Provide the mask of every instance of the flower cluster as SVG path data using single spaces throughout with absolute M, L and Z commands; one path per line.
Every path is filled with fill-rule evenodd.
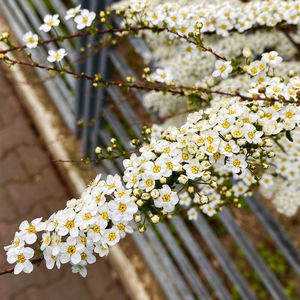
M 199 1 L 189 1 L 167 2 L 158 4 L 158 1 L 131 0 L 117 6 L 126 8 L 125 21 L 130 25 L 143 22 L 147 22 L 150 26 L 154 26 L 174 28 L 176 32 L 187 34 L 198 29 L 197 23 L 201 22 L 202 26 L 200 29 L 200 33 L 210 33 L 214 32 L 218 35 L 225 37 L 229 36 L 230 31 L 235 30 L 241 33 L 254 27 L 261 26 L 273 27 L 282 22 L 290 24 L 298 24 L 300 16 L 300 7 L 298 2 L 290 0 L 288 1 L 277 0 L 273 1 L 252 1 L 243 5 L 238 1 L 217 1 L 214 3 L 211 1 L 206 1 L 199 3 Z
M 117 3 L 115 7 L 125 9 L 125 23 L 132 25 L 146 24 L 150 26 L 167 27 L 172 31 L 177 32 L 186 37 L 200 33 L 206 44 L 218 53 L 228 58 L 227 64 L 233 59 L 240 56 L 243 48 L 247 47 L 251 50 L 250 54 L 253 58 L 261 54 L 268 49 L 274 49 L 289 61 L 297 51 L 281 31 L 274 29 L 270 31 L 269 29 L 282 24 L 299 24 L 299 5 L 294 1 L 252 1 L 244 5 L 239 1 L 202 1 L 200 6 L 198 1 L 162 1 L 133 1 Z M 219 84 L 221 78 L 226 78 L 231 71 L 230 67 L 223 70 L 223 77 L 219 68 L 213 69 L 217 58 L 206 52 L 200 51 L 196 45 L 183 40 L 178 41 L 173 33 L 162 33 L 158 36 L 150 32 L 145 32 L 147 41 L 153 49 L 153 55 L 157 64 L 157 70 L 147 78 L 151 80 L 169 83 L 173 82 L 177 85 L 211 87 Z M 188 99 L 178 99 L 174 96 L 151 93 L 146 95 L 145 102 L 146 107 L 151 108 L 163 116 L 186 110 Z M 237 25 L 243 20 L 247 23 L 245 27 Z M 247 35 L 239 34 L 248 29 Z M 297 39 L 297 35 L 290 33 L 293 37 Z M 276 22 L 269 22 L 275 18 Z M 245 92 L 249 85 L 245 85 Z M 240 79 L 235 81 L 238 85 Z M 248 80 L 245 76 L 242 80 Z M 225 37 L 220 39 L 220 35 Z
M 300 187 L 299 183 L 300 171 L 300 132 L 298 126 L 291 135 L 292 141 L 288 139 L 284 136 L 275 143 L 272 149 L 277 155 L 270 159 L 270 167 L 260 181 L 260 190 L 265 197 L 272 199 L 277 208 L 278 211 L 288 216 L 294 216 L 300 205 Z
M 42 251 L 48 269 L 52 269 L 56 265 L 59 269 L 62 264 L 71 263 L 73 272 L 80 272 L 81 276 L 86 276 L 86 265 L 96 261 L 95 252 L 101 257 L 108 254 L 109 247 L 115 245 L 128 232 L 132 233 L 133 229 L 129 224 L 133 219 L 134 214 L 137 212 L 138 208 L 131 196 L 132 191 L 124 188 L 121 179 L 118 175 L 113 176 L 109 175 L 105 181 L 100 179 L 101 175 L 96 177 L 90 187 L 85 190 L 80 199 L 73 199 L 68 202 L 66 208 L 53 214 L 49 219 L 43 222 L 41 218 L 29 222 L 24 220 L 19 226 L 20 231 L 16 233 L 13 243 L 9 246 L 5 248 L 8 262 L 17 264 L 13 272 L 17 274 L 23 271 L 27 273 L 31 272 L 33 267 L 29 259 L 33 256 L 34 252 L 32 248 L 25 246 L 34 244 L 37 240 L 37 234 L 42 231 L 39 250 Z
M 172 33 L 162 33 L 158 36 L 149 32 L 145 33 L 147 41 L 153 49 L 153 56 L 158 68 L 146 78 L 151 81 L 158 81 L 170 84 L 209 88 L 214 87 L 220 91 L 231 92 L 237 92 L 254 97 L 292 101 L 299 101 L 299 73 L 294 70 L 299 70 L 299 62 L 295 61 L 297 50 L 285 34 L 275 27 L 291 25 L 298 25 L 299 31 L 299 4 L 294 1 L 252 1 L 245 4 L 234 1 L 203 1 L 200 6 L 197 1 L 152 1 L 133 1 L 119 3 L 117 9 L 125 8 L 126 24 L 138 24 L 145 22 L 153 26 L 166 27 L 188 39 L 177 40 Z M 184 124 L 187 111 L 194 111 L 199 104 L 192 105 L 188 97 L 182 97 L 154 92 L 148 92 L 143 99 L 146 106 L 158 112 L 162 117 L 174 115 L 173 119 L 168 119 L 167 124 Z M 298 206 L 297 196 L 290 197 L 297 194 L 298 185 L 279 172 L 283 161 L 275 156 L 270 164 L 278 166 L 272 173 L 273 182 L 279 182 L 286 188 L 278 190 L 278 185 L 274 183 L 272 193 L 262 193 L 270 196 L 280 212 L 289 215 L 295 214 Z M 291 153 L 286 150 L 286 141 L 293 156 L 285 155 L 285 161 L 291 166 L 296 164 L 297 142 L 288 142 L 284 137 L 279 148 L 275 142 L 272 151 L 276 152 Z M 191 36 L 195 36 L 199 32 L 208 47 L 212 48 L 217 53 L 228 59 L 227 61 L 218 60 L 211 54 L 199 50 L 196 44 L 188 42 Z M 277 133 L 273 126 L 277 126 L 272 113 L 269 118 L 264 118 L 264 129 L 276 135 Z M 245 73 L 231 75 L 232 69 L 231 60 L 240 63 Z M 299 44 L 299 35 L 292 31 L 288 34 Z M 285 131 L 294 126 L 285 118 Z M 297 114 L 289 111 L 288 116 L 297 120 Z M 243 190 L 241 186 L 234 186 L 235 190 Z M 247 35 L 239 34 L 247 29 Z M 282 56 L 289 62 L 282 62 Z M 252 62 L 253 57 L 261 59 Z M 215 105 L 208 101 L 205 105 Z M 274 50 L 264 53 L 266 49 Z M 216 38 L 221 35 L 222 39 Z M 260 118 L 264 116 L 260 113 Z M 271 176 L 266 174 L 267 178 Z
M 213 77 L 214 72 L 217 68 L 214 67 L 216 63 L 216 58 L 212 55 L 199 50 L 189 43 L 181 41 L 173 42 L 171 46 L 167 44 L 168 38 L 165 38 L 159 46 L 157 40 L 155 43 L 155 50 L 153 54 L 156 59 L 158 68 L 161 74 L 165 75 L 166 81 L 155 71 L 147 77 L 152 81 L 159 81 L 167 83 L 173 82 L 177 85 L 191 86 L 207 88 L 214 87 L 221 90 L 226 91 L 230 88 L 235 91 L 246 92 L 251 82 L 247 74 L 241 75 L 231 75 L 229 68 L 224 74 L 229 77 L 227 81 L 219 77 Z M 240 63 L 246 62 L 247 57 L 241 58 L 243 49 L 250 49 L 250 55 L 249 60 L 253 57 L 258 57 L 263 53 L 265 49 L 274 49 L 289 62 L 282 63 L 277 71 L 277 75 L 284 76 L 290 70 L 297 70 L 299 67 L 299 63 L 291 61 L 296 51 L 285 36 L 279 32 L 260 32 L 244 35 L 236 33 L 232 33 L 230 37 L 216 40 L 211 37 L 204 38 L 210 46 L 218 53 L 228 58 L 228 63 L 233 59 L 239 58 Z M 161 117 L 182 111 L 186 111 L 188 107 L 188 97 L 178 97 L 168 94 L 149 92 L 144 98 L 145 107 L 151 108 L 159 113 Z M 146 40 L 153 46 L 155 36 L 148 34 Z M 225 83 L 229 82 L 230 86 Z
M 86 9 L 81 9 L 81 5 L 78 5 L 77 7 L 69 9 L 66 13 L 65 20 L 73 19 L 76 24 L 78 30 L 80 30 L 91 26 L 97 14 Z M 47 14 L 43 20 L 44 22 L 39 28 L 41 31 L 48 32 L 52 29 L 54 29 L 56 34 L 57 32 L 54 27 L 58 27 L 60 23 L 59 14 L 51 15 Z M 30 30 L 23 35 L 23 40 L 25 43 L 27 48 L 31 49 L 38 47 L 39 38 L 37 34 L 33 34 Z M 49 50 L 47 60 L 50 62 L 59 62 L 67 55 L 67 51 L 63 48 L 56 50 Z
M 223 204 L 234 201 L 252 189 L 263 174 L 263 169 L 268 167 L 268 162 L 276 155 L 271 150 L 273 137 L 281 137 L 285 132 L 293 130 L 299 124 L 300 108 L 293 104 L 287 105 L 276 103 L 268 105 L 261 103 L 240 102 L 234 98 L 219 96 L 212 107 L 188 115 L 187 122 L 180 127 L 170 127 L 165 130 L 148 131 L 150 140 L 139 149 L 140 155 L 133 154 L 123 162 L 125 169 L 123 179 L 118 175 L 110 175 L 103 181 L 100 174 L 83 193 L 81 198 L 69 200 L 65 209 L 57 212 L 44 222 L 37 218 L 31 222 L 22 222 L 12 245 L 6 247 L 9 263 L 16 263 L 15 273 L 32 271 L 30 260 L 34 251 L 27 246 L 36 242 L 38 232 L 43 232 L 39 244 L 48 268 L 59 267 L 63 264 L 70 263 L 73 271 L 85 276 L 87 264 L 95 262 L 95 253 L 101 256 L 107 255 L 110 247 L 117 243 L 128 232 L 132 232 L 135 227 L 144 232 L 146 222 L 157 223 L 167 215 L 176 213 L 185 208 L 190 219 L 196 218 L 196 208 L 209 216 L 214 215 Z M 291 78 L 289 83 L 299 91 L 298 78 Z M 235 185 L 231 183 L 231 178 L 235 179 Z
M 155 37 L 158 48 L 152 52 L 157 56 L 159 67 L 151 74 L 145 74 L 146 80 L 176 85 L 187 85 L 191 87 L 214 88 L 224 92 L 212 94 L 210 98 L 204 96 L 205 103 L 195 111 L 175 120 L 181 125 L 164 128 L 157 126 L 145 130 L 147 137 L 138 152 L 123 161 L 124 169 L 123 176 L 109 175 L 104 180 L 99 174 L 79 198 L 68 201 L 65 209 L 56 212 L 47 220 L 22 221 L 11 245 L 5 247 L 8 263 L 16 264 L 14 274 L 22 272 L 29 273 L 33 270 L 32 259 L 35 253 L 39 253 L 49 269 L 70 263 L 73 272 L 86 276 L 88 264 L 94 263 L 98 254 L 101 258 L 109 253 L 109 249 L 128 233 L 136 229 L 143 233 L 149 223 L 158 223 L 166 217 L 184 211 L 190 220 L 196 219 L 198 210 L 209 216 L 214 216 L 226 203 L 239 203 L 242 197 L 259 185 L 266 196 L 273 197 L 278 210 L 292 216 L 300 204 L 298 195 L 300 191 L 298 180 L 300 174 L 299 147 L 300 108 L 298 104 L 300 96 L 300 77 L 291 69 L 298 65 L 292 62 L 284 63 L 280 54 L 287 46 L 276 46 L 278 39 L 266 38 L 267 32 L 255 32 L 246 38 L 233 31 L 243 32 L 251 28 L 261 26 L 274 27 L 277 23 L 295 24 L 299 22 L 299 5 L 293 1 L 254 1 L 242 5 L 234 5 L 236 1 L 199 4 L 193 0 L 186 6 L 186 1 L 170 2 L 159 4 L 155 1 L 130 0 L 128 4 L 118 4 L 124 8 L 125 25 L 142 25 L 156 27 L 167 27 L 172 29 Z M 192 100 L 184 95 L 178 97 L 151 92 L 144 99 L 150 105 L 165 109 L 164 114 L 180 111 L 183 107 L 188 110 Z M 91 26 L 96 14 L 78 6 L 67 11 L 66 20 L 73 19 L 78 30 Z M 46 32 L 59 25 L 58 15 L 47 15 L 40 29 Z M 67 54 L 65 49 L 49 50 L 48 62 L 60 62 Z M 209 33 L 216 33 L 207 39 L 220 55 L 213 51 L 200 51 L 202 40 L 196 38 Z M 23 36 L 29 49 L 38 46 L 38 36 L 29 32 Z M 153 46 L 154 35 L 151 31 L 145 36 Z M 296 54 L 288 49 L 284 54 L 289 58 Z M 233 95 L 225 94 L 231 90 L 240 92 Z M 253 101 L 240 101 L 243 95 Z M 216 35 L 226 37 L 220 41 L 216 41 Z M 235 45 L 238 52 L 232 51 L 230 44 Z M 252 45 L 247 45 L 247 39 L 255 41 Z M 185 39 L 176 39 L 176 32 Z M 286 188 L 279 190 L 277 182 Z M 232 58 L 220 59 L 221 55 Z M 273 50 L 265 53 L 268 47 Z M 166 105 L 166 98 L 171 105 Z M 152 103 L 155 97 L 157 104 Z

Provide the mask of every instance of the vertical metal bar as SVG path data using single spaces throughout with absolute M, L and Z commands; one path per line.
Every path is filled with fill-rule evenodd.
M 88 124 L 93 117 L 95 117 L 95 110 L 94 110 L 96 99 L 97 92 L 89 81 L 85 80 L 84 83 L 84 115 L 83 120 L 84 118 L 84 124 Z M 91 144 L 91 138 L 90 134 L 95 126 L 95 123 L 91 126 L 85 126 L 82 133 L 83 151 L 83 155 L 89 155 L 89 152 Z M 93 76 L 93 74 L 97 73 L 97 68 L 99 64 L 99 55 L 94 57 L 88 57 L 86 64 L 86 69 L 85 71 L 88 75 Z M 91 0 L 89 7 L 89 10 L 93 11 L 97 11 L 99 4 L 98 0 Z M 96 38 L 95 36 L 88 36 L 88 43 L 94 44 Z M 90 152 L 93 153 L 93 151 Z
M 83 78 L 79 78 L 78 80 L 77 78 L 76 91 L 76 98 L 75 115 L 76 127 L 79 128 L 77 124 L 78 120 L 83 120 L 84 115 L 85 89 L 85 81 Z M 80 48 L 85 46 L 87 44 L 88 38 L 88 37 L 84 36 L 86 37 L 81 37 L 77 39 L 77 52 L 80 53 Z M 80 64 L 76 64 L 76 72 L 80 74 L 81 73 L 86 71 L 86 66 L 87 62 L 85 61 L 83 62 L 78 63 Z M 90 4 L 90 0 L 78 0 L 78 4 L 79 2 L 83 8 L 89 8 Z M 82 138 L 82 130 L 78 131 L 78 129 L 76 134 L 78 138 Z
M 232 299 L 227 290 L 211 265 L 192 235 L 182 219 L 178 216 L 174 216 L 171 221 L 174 225 L 178 234 L 182 240 L 197 264 L 200 269 L 206 277 L 209 283 L 213 288 L 216 293 L 217 297 L 221 300 L 228 300 Z
M 224 207 L 222 211 L 219 215 L 221 221 L 225 226 L 237 243 L 244 253 L 247 258 L 249 262 L 258 274 L 262 280 L 264 284 L 274 299 L 279 300 L 289 299 L 282 286 L 279 281 L 269 268 L 254 246 L 241 228 L 238 226 L 228 208 Z
M 98 137 L 98 131 L 102 128 L 103 130 L 103 124 L 102 120 L 103 118 L 101 115 L 103 110 L 107 105 L 106 101 L 104 98 L 106 94 L 106 91 L 101 89 L 97 89 L 96 94 L 95 112 L 96 114 L 96 121 L 94 124 L 93 130 L 91 133 L 91 137 L 92 143 L 90 151 L 92 153 L 99 142 Z M 101 75 L 106 76 L 107 76 L 109 67 L 109 62 L 107 58 L 107 53 L 108 49 L 105 49 L 101 51 L 99 62 L 99 66 L 98 68 L 99 70 Z
M 152 248 L 154 245 L 153 241 L 146 238 L 146 235 L 135 232 L 133 235 L 134 240 L 139 248 L 148 264 L 152 271 L 155 275 L 160 283 L 165 283 L 161 285 L 161 286 L 169 300 L 183 300 L 183 298 L 179 296 L 178 292 L 175 285 L 173 284 L 172 279 L 167 272 L 167 268 L 163 265 L 160 259 L 161 257 L 160 255 L 156 255 Z M 146 231 L 153 229 L 150 228 Z
M 192 222 L 196 228 L 196 229 L 205 241 L 211 250 L 222 267 L 224 271 L 231 281 L 241 296 L 243 300 L 253 300 L 257 299 L 252 292 L 249 287 L 247 283 L 241 274 L 236 267 L 234 263 L 229 256 L 217 238 L 215 234 L 201 213 L 198 214 L 198 219 Z
M 178 269 L 172 260 L 153 229 L 149 227 L 145 233 L 149 240 L 152 246 L 153 250 L 152 250 L 158 257 L 161 262 L 162 266 L 168 274 L 169 280 L 175 288 L 174 289 L 178 292 L 176 293 L 182 297 L 182 299 L 187 300 L 194 299 L 191 289 L 187 285 L 183 278 Z M 159 282 L 163 286 L 167 283 L 163 282 Z
M 141 139 L 144 137 L 141 135 L 142 125 L 140 121 L 139 121 L 138 117 L 128 103 L 122 100 L 123 95 L 122 94 L 119 88 L 115 86 L 110 86 L 106 89 L 109 95 L 125 117 L 126 117 L 128 122 L 134 131 L 134 132 L 139 139 Z
M 296 249 L 286 233 L 285 233 L 269 211 L 263 204 L 256 193 L 251 197 L 245 197 L 246 202 L 250 208 L 255 214 L 260 221 L 283 253 L 291 265 L 298 275 L 300 275 L 300 252 Z
M 165 224 L 161 223 L 157 225 L 157 227 L 161 233 L 161 234 L 169 249 L 173 254 L 177 264 L 179 265 L 186 278 L 187 278 L 192 288 L 196 294 L 201 299 L 207 300 L 211 298 L 207 290 L 204 285 L 201 281 L 198 275 L 180 247 L 175 242 L 174 238 Z
M 51 96 L 58 109 L 61 113 L 68 127 L 72 130 L 74 130 L 74 118 L 72 110 L 66 98 L 65 98 L 61 89 L 61 85 L 60 78 L 56 77 L 51 80 L 45 80 L 44 84 L 47 90 Z M 22 42 L 22 37 L 25 31 L 32 30 L 32 27 L 28 23 L 28 22 L 15 1 L 4 1 L 1 5 L 2 12 L 4 13 L 10 26 L 11 26 L 16 35 L 18 39 Z M 46 60 L 47 55 L 44 48 L 39 48 L 32 50 L 37 60 Z M 48 73 L 43 70 L 39 69 L 35 69 L 38 75 L 42 78 Z

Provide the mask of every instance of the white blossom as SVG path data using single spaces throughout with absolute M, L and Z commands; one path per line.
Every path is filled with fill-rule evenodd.
M 83 9 L 79 12 L 81 13 L 75 17 L 74 20 L 77 25 L 77 29 L 80 30 L 85 28 L 91 26 L 92 23 L 96 16 L 95 12 L 91 12 L 87 9 Z
M 68 9 L 66 13 L 65 19 L 68 20 L 72 18 L 75 18 L 80 11 L 81 9 L 81 5 L 79 5 L 74 8 Z
M 22 40 L 23 38 L 23 40 L 26 45 L 26 47 L 31 48 L 36 48 L 38 44 L 38 39 L 39 39 L 37 34 L 34 34 L 30 31 L 24 34 Z
M 62 48 L 61 48 L 57 50 L 50 50 L 48 51 L 48 55 L 47 60 L 50 62 L 56 62 L 54 61 L 60 62 L 67 54 L 66 50 Z
M 52 28 L 53 27 L 57 27 L 60 23 L 59 16 L 58 14 L 52 15 L 47 14 L 44 18 L 43 21 L 45 22 L 38 28 L 41 30 L 45 32 L 49 32 Z

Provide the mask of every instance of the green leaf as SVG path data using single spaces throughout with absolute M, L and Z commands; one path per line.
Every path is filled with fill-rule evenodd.
M 291 135 L 290 131 L 286 131 L 286 138 L 291 142 L 293 142 L 293 139 Z

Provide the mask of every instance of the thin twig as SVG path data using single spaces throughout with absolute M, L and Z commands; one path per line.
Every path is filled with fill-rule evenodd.
M 0 270 L 0 275 L 2 275 L 12 273 L 14 272 L 14 268 L 16 267 L 10 267 L 12 268 L 3 269 L 5 270 Z M 42 257 L 38 257 L 40 258 L 36 258 L 30 259 L 30 260 L 32 264 L 37 264 L 43 261 L 44 258 Z
M 131 151 L 121 154 L 113 156 L 103 156 L 99 158 L 95 159 L 89 159 L 83 158 L 72 160 L 52 160 L 52 162 L 57 163 L 88 163 L 92 162 L 94 163 L 98 163 L 103 160 L 108 159 L 116 159 L 121 157 L 128 156 L 134 153 L 138 152 L 138 149 L 134 149 L 136 150 Z
M 238 97 L 242 101 L 259 101 L 276 102 L 280 102 L 286 104 L 293 104 L 300 105 L 300 101 L 296 102 L 287 100 L 285 98 L 281 99 L 273 98 L 265 98 L 258 96 L 255 98 L 242 95 L 238 90 L 232 93 L 202 88 L 198 88 L 185 86 L 176 86 L 164 84 L 156 82 L 152 83 L 146 81 L 144 82 L 129 83 L 122 81 L 111 81 L 100 78 L 100 79 L 87 75 L 83 72 L 79 74 L 68 70 L 63 70 L 53 66 L 46 66 L 36 63 L 37 62 L 31 63 L 12 59 L 7 56 L 3 55 L 1 59 L 12 64 L 18 64 L 43 69 L 47 71 L 54 71 L 59 73 L 68 74 L 74 76 L 74 78 L 84 78 L 95 83 L 101 83 L 104 85 L 111 86 L 109 85 L 127 88 L 133 88 L 141 90 L 149 91 L 164 92 L 168 92 L 174 95 L 187 96 L 185 91 L 189 91 L 193 93 L 216 94 L 231 97 Z
M 291 35 L 288 29 L 284 28 L 279 28 L 279 32 L 280 30 L 289 40 L 294 46 L 298 51 L 299 53 L 300 51 L 300 43 L 296 42 Z
M 179 33 L 168 28 L 166 28 L 166 31 L 175 35 L 179 38 L 182 39 L 184 39 L 190 43 L 191 43 L 199 47 L 203 50 L 209 52 L 215 56 L 217 58 L 224 61 L 227 61 L 227 58 L 218 54 L 210 48 L 205 47 L 204 45 L 200 45 L 196 43 L 196 42 L 192 40 L 188 37 L 184 35 L 179 34 Z
M 59 35 L 55 37 L 51 38 L 47 40 L 39 41 L 40 45 L 42 45 L 58 41 L 62 41 L 66 40 L 80 37 L 84 37 L 92 35 L 96 35 L 112 33 L 120 33 L 137 31 L 146 30 L 153 30 L 153 28 L 151 27 L 143 26 L 145 27 L 127 28 L 114 28 L 102 30 L 98 30 L 94 32 L 89 31 L 77 32 L 73 33 L 75 34 L 67 35 Z M 0 54 L 7 54 L 8 52 L 15 51 L 20 51 L 25 49 L 28 47 L 25 45 L 20 45 L 22 46 L 18 46 L 4 50 L 0 50 Z M 167 28 L 161 28 L 156 30 L 160 32 L 165 30 Z

